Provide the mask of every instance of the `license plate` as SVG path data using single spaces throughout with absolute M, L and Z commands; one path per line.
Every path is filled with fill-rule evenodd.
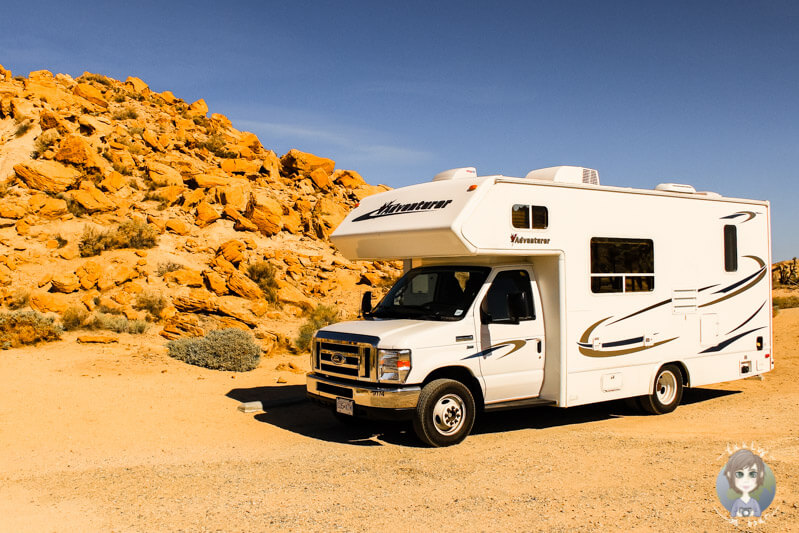
M 336 398 L 336 412 L 343 414 L 350 415 L 354 415 L 354 401 L 350 399 L 342 398 Z

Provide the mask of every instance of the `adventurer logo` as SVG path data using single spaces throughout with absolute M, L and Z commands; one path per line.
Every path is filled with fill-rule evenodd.
M 511 234 L 510 239 L 511 243 L 522 244 L 549 244 L 550 240 L 549 238 L 534 238 L 522 237 L 516 234 Z
M 354 219 L 353 222 L 372 219 L 389 216 L 411 213 L 427 212 L 446 208 L 453 200 L 434 200 L 432 201 L 422 201 L 411 203 L 396 203 L 393 201 L 387 202 L 377 209 L 369 212 Z

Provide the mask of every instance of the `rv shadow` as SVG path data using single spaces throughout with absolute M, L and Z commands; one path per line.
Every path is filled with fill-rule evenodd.
M 409 422 L 388 422 L 364 420 L 352 420 L 348 423 L 342 423 L 327 409 L 305 400 L 305 385 L 293 385 L 232 389 L 226 396 L 240 402 L 261 402 L 264 410 L 253 417 L 257 420 L 308 437 L 325 441 L 358 446 L 380 446 L 384 444 L 391 444 L 408 447 L 422 447 Z M 631 416 L 645 416 L 641 411 L 631 408 L 623 401 L 618 400 L 564 409 L 553 407 L 536 407 L 487 413 L 479 416 L 472 433 L 477 434 L 499 433 L 527 429 L 542 429 Z M 737 391 L 698 388 L 685 390 L 681 406 L 709 401 L 741 392 Z
M 648 416 L 639 409 L 629 406 L 623 399 L 563 409 L 555 407 L 533 407 L 522 409 L 486 413 L 479 418 L 472 433 L 477 434 L 511 431 L 525 429 L 543 429 L 554 427 L 579 424 L 629 416 Z M 737 391 L 695 388 L 684 390 L 681 406 L 703 402 L 730 395 L 741 393 Z
M 269 386 L 235 389 L 228 392 L 226 396 L 242 403 L 260 401 L 264 410 L 253 417 L 257 420 L 305 436 L 325 441 L 360 446 L 380 446 L 386 443 L 410 447 L 421 447 L 409 423 L 387 422 L 353 419 L 348 423 L 343 423 L 336 418 L 331 411 L 306 400 L 304 384 L 289 386 Z

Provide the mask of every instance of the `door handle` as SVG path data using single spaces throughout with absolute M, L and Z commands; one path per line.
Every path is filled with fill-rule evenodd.
M 540 354 L 542 351 L 542 343 L 541 339 L 538 339 L 537 342 L 537 352 Z

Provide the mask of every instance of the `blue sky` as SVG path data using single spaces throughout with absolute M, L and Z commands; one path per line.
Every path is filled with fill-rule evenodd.
M 156 91 L 169 90 L 187 101 L 204 98 L 212 111 L 226 114 L 238 128 L 255 132 L 265 146 L 281 154 L 294 147 L 336 159 L 338 167 L 358 170 L 369 182 L 399 186 L 425 181 L 444 168 L 476 166 L 480 174 L 524 175 L 528 170 L 564 163 L 598 168 L 603 184 L 648 188 L 665 181 L 682 182 L 730 196 L 771 200 L 774 260 L 799 256 L 799 231 L 795 230 L 799 197 L 799 2 L 772 0 L 767 1 L 633 2 L 614 1 L 504 2 L 247 2 L 14 2 L 4 6 L 0 34 L 0 63 L 18 75 L 43 68 L 76 76 L 87 70 L 124 80 L 128 75 L 139 76 Z

